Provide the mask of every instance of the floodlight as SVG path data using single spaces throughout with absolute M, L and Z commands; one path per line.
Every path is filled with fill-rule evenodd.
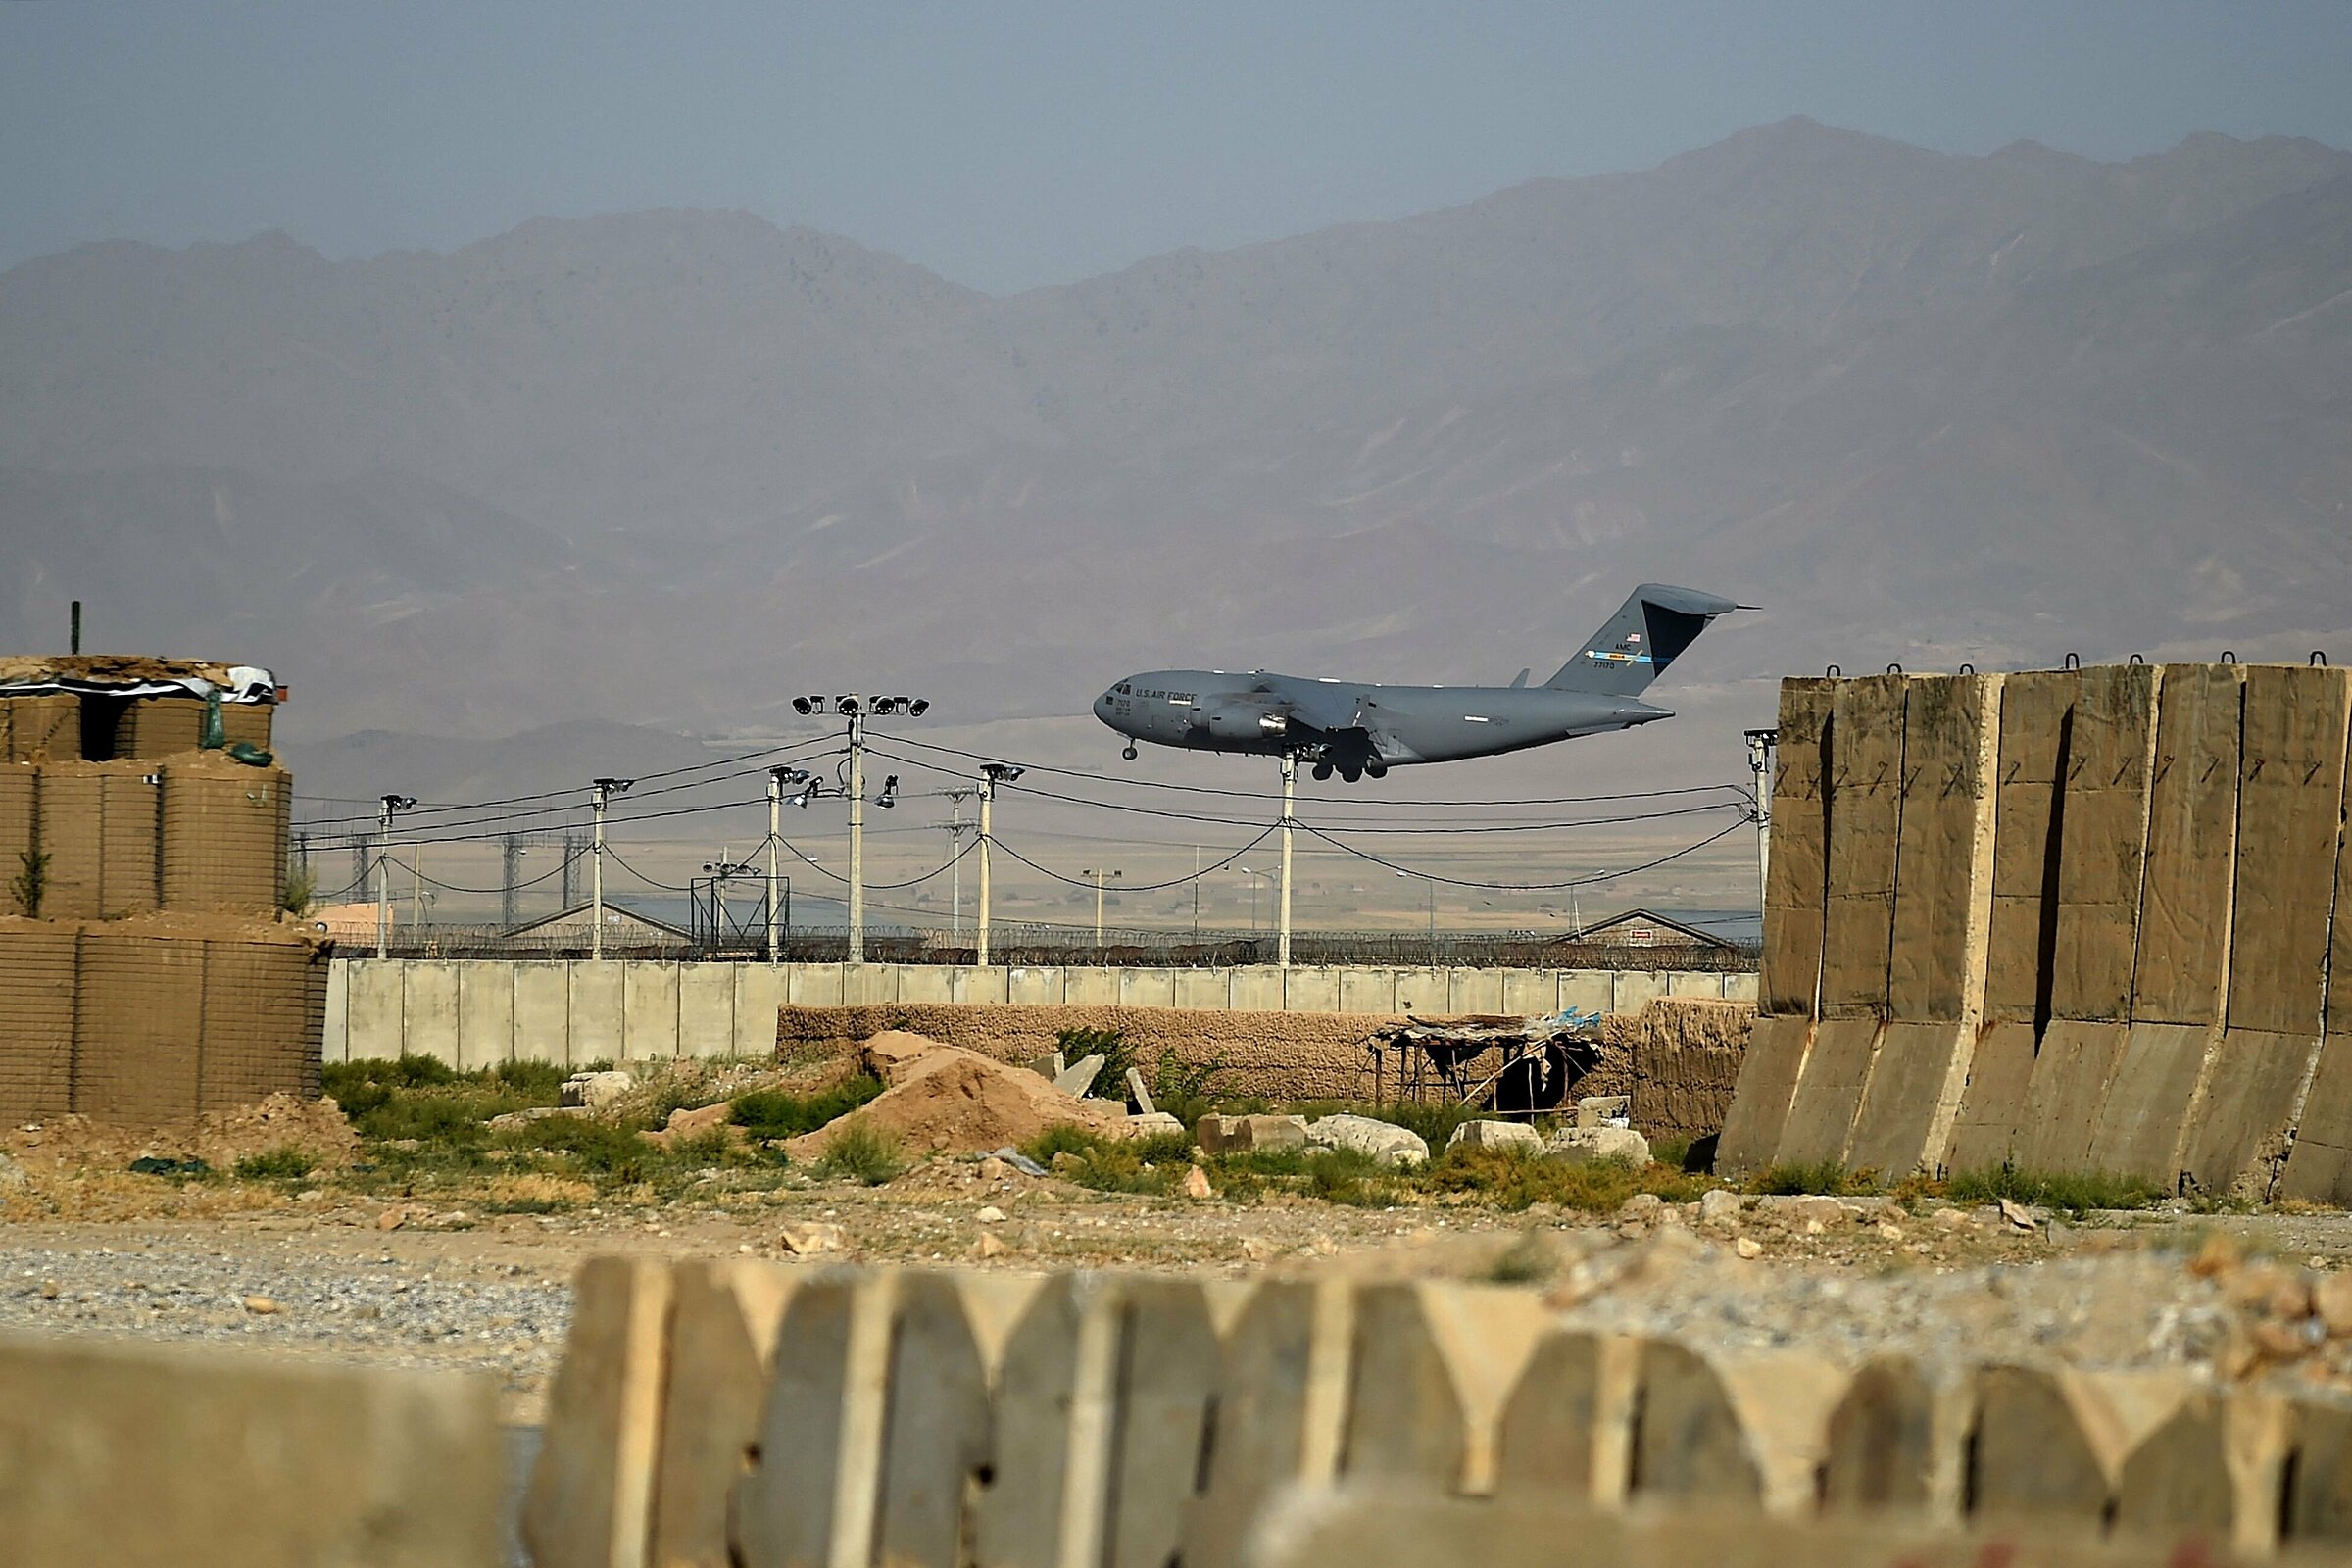
M 792 699 L 792 705 L 797 713 L 806 715 L 810 713 L 814 705 L 811 698 L 805 696 L 797 696 Z
M 920 716 L 926 712 L 930 705 L 927 699 L 918 697 L 911 700 L 908 710 L 912 716 Z
M 895 774 L 887 775 L 883 789 L 874 804 L 883 808 L 892 808 L 895 805 L 895 798 L 899 785 L 899 776 Z

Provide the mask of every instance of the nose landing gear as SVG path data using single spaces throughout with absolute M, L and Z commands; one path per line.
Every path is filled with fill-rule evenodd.
M 1140 753 L 1134 744 L 1130 743 L 1124 747 L 1121 755 L 1123 760 L 1131 761 L 1136 760 Z

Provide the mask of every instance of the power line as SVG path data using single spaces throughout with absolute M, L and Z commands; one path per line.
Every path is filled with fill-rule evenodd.
M 1494 883 L 1441 876 L 1400 864 L 1341 842 L 1312 827 L 1302 829 L 1348 854 L 1397 872 L 1440 884 L 1490 891 L 1520 892 L 1555 891 L 1616 879 L 1649 870 L 1702 850 L 1746 825 L 1744 820 L 1733 822 L 1706 838 L 1641 864 L 1556 882 L 1541 883 Z

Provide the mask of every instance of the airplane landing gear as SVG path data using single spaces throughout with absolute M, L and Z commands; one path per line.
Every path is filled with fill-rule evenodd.
M 1123 760 L 1131 761 L 1137 760 L 1139 753 L 1136 747 L 1131 742 L 1121 751 Z
M 1367 762 L 1365 769 L 1368 776 L 1376 780 L 1385 778 L 1388 769 L 1385 764 L 1377 762 Z
M 1334 769 L 1332 764 L 1327 761 L 1320 761 L 1313 764 L 1312 775 L 1316 781 L 1327 781 L 1332 777 Z

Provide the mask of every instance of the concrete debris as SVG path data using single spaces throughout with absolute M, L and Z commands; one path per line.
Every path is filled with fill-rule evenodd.
M 1997 1202 L 2001 1218 L 2009 1224 L 2022 1231 L 2034 1230 L 2037 1222 L 2032 1211 L 2010 1200 L 2004 1198 Z
M 1632 1098 L 1628 1095 L 1586 1096 L 1577 1102 L 1575 1126 L 1583 1127 L 1619 1126 L 1630 1125 Z
M 1543 1153 L 1544 1146 L 1542 1135 L 1531 1125 L 1521 1122 L 1480 1119 L 1465 1122 L 1455 1128 L 1446 1146 L 1449 1152 L 1457 1147 L 1475 1150 L 1513 1150 L 1535 1154 Z
M 977 1211 L 975 1217 L 978 1223 L 985 1225 L 1003 1223 L 1007 1217 L 1003 1209 L 992 1204 L 985 1205 Z
M 1201 1152 L 1212 1154 L 1254 1152 L 1304 1147 L 1307 1141 L 1305 1117 L 1298 1116 L 1266 1115 L 1203 1115 L 1194 1130 Z
M 1137 1114 L 1149 1116 L 1156 1113 L 1156 1108 L 1146 1085 L 1140 1069 L 1130 1066 L 1125 1073 L 1125 1085 L 1129 1103 Z
M 827 1222 L 813 1221 L 785 1224 L 779 1234 L 779 1246 L 791 1255 L 806 1256 L 840 1251 L 846 1246 L 846 1234 L 840 1225 Z
M 1007 1146 L 989 1152 L 986 1158 L 995 1160 L 1027 1177 L 1044 1177 L 1049 1174 L 1043 1166 L 1011 1147 Z
M 625 1071 L 601 1071 L 573 1075 L 561 1086 L 559 1103 L 562 1108 L 583 1110 L 593 1115 L 610 1108 L 631 1093 L 635 1087 L 635 1080 Z
M 1305 1130 L 1306 1143 L 1316 1147 L 1351 1151 L 1367 1155 L 1386 1167 L 1406 1167 L 1426 1163 L 1430 1153 L 1426 1141 L 1406 1128 L 1374 1118 L 1348 1114 L 1326 1116 L 1309 1123 Z
M 1053 1079 L 1053 1087 L 1065 1094 L 1082 1098 L 1088 1094 L 1106 1060 L 1100 1053 L 1086 1056 L 1071 1064 Z
M 484 1125 L 493 1130 L 512 1130 L 525 1127 L 533 1122 L 552 1116 L 575 1113 L 559 1106 L 542 1106 L 527 1107 L 489 1118 Z
M 1165 1136 L 1184 1136 L 1186 1131 L 1183 1121 L 1171 1113 L 1162 1110 L 1127 1115 L 1114 1131 L 1114 1136 L 1126 1139 Z
M 1205 1200 L 1213 1196 L 1213 1190 L 1205 1171 L 1197 1164 L 1188 1168 L 1183 1187 L 1187 1197 L 1197 1200 Z
M 1546 1148 L 1549 1155 L 1574 1163 L 1619 1161 L 1640 1166 L 1649 1163 L 1650 1153 L 1647 1142 L 1642 1134 L 1629 1128 L 1601 1127 L 1595 1128 L 1570 1127 L 1557 1131 Z

